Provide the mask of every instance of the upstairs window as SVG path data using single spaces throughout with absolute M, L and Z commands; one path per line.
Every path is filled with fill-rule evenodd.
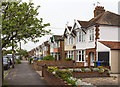
M 90 33 L 89 38 L 90 41 L 94 41 L 94 28 L 90 30 L 89 31 L 89 35 Z
M 78 32 L 77 37 L 77 42 L 85 42 L 85 33 L 83 31 L 79 31 L 81 32 Z
M 71 37 L 68 37 L 68 44 L 74 44 L 74 39 L 71 35 Z

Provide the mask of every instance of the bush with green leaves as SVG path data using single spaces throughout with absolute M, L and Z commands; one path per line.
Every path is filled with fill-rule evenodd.
M 86 72 L 85 69 L 86 68 L 81 68 L 82 72 Z
M 48 61 L 54 61 L 55 59 L 52 55 L 48 55 L 44 57 L 43 60 Z
M 56 72 L 56 76 L 60 77 L 61 79 L 65 80 L 70 77 L 72 77 L 72 73 L 70 71 L 66 70 L 57 70 Z
M 21 64 L 21 60 L 20 59 L 16 59 L 17 63 L 17 64 Z
M 71 59 L 73 58 L 67 58 L 64 60 L 69 61 L 73 60 Z

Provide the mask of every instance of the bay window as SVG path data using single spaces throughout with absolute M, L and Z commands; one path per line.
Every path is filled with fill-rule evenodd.
M 85 50 L 79 50 L 81 51 L 77 51 L 77 58 L 78 60 L 76 61 L 83 62 L 85 61 Z

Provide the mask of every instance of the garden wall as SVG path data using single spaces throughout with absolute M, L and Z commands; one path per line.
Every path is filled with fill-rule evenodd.
M 85 78 L 98 77 L 108 77 L 109 75 L 108 76 L 107 71 L 103 72 L 105 73 L 93 72 L 72 72 L 74 78 Z
M 35 61 L 33 62 L 33 66 L 36 70 L 40 71 L 38 70 L 42 70 L 42 66 L 47 65 L 48 66 L 52 66 L 65 67 L 69 67 L 69 66 L 73 67 L 75 63 L 73 62 L 75 61 Z
M 64 81 L 60 78 L 55 76 L 54 74 L 52 74 L 51 72 L 47 71 L 47 68 L 45 68 L 45 66 L 42 67 L 42 75 L 44 77 L 44 80 L 46 80 L 47 83 L 50 85 L 56 87 L 56 86 L 60 86 L 60 87 L 68 87 L 68 85 L 71 87 L 73 86 L 71 84 L 68 84 L 66 81 Z M 56 86 L 55 85 L 56 85 Z

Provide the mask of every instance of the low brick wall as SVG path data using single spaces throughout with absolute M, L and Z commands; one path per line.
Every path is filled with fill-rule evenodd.
M 41 66 L 47 65 L 48 66 L 74 66 L 74 61 L 42 61 L 38 62 L 37 60 L 38 65 Z
M 68 87 L 68 85 L 71 87 L 72 87 L 72 85 L 67 83 L 67 82 L 58 77 L 55 76 L 55 75 L 48 71 L 47 70 L 44 65 L 42 68 L 42 76 L 44 77 L 44 81 L 45 79 L 47 83 L 52 86 L 56 87 L 57 86 L 64 87 Z
M 98 77 L 106 77 L 111 76 L 107 74 L 107 71 L 103 72 L 105 73 L 93 72 L 72 72 L 73 76 L 73 77 L 78 78 L 85 78 Z
M 34 61 L 33 64 L 34 69 L 36 69 L 38 71 L 42 70 L 42 66 L 47 65 L 48 66 L 52 66 L 65 67 L 71 67 L 69 66 L 73 67 L 75 63 L 73 62 L 75 61 Z

